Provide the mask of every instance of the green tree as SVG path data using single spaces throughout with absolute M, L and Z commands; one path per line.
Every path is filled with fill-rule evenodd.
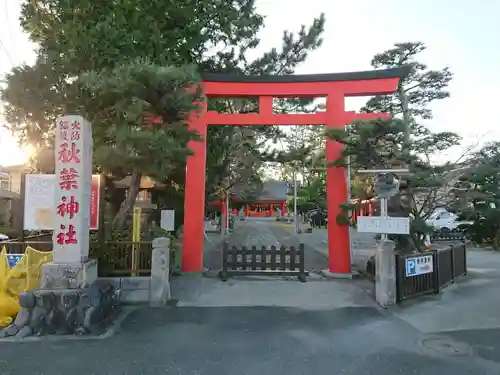
M 453 76 L 448 67 L 437 70 L 429 69 L 427 65 L 421 62 L 421 55 L 427 49 L 423 42 L 395 43 L 394 47 L 375 55 L 371 62 L 371 66 L 375 69 L 408 68 L 408 73 L 399 83 L 397 92 L 390 95 L 382 95 L 371 98 L 360 111 L 374 113 L 388 113 L 397 118 L 402 118 L 407 126 L 404 128 L 405 142 L 409 141 L 410 133 L 421 139 L 430 139 L 431 134 L 429 129 L 419 124 L 421 119 L 432 119 L 432 111 L 429 107 L 430 103 L 450 97 L 448 86 Z M 353 188 L 353 193 L 362 199 L 371 198 L 374 194 L 371 188 L 373 184 L 373 176 L 359 175 L 352 168 L 351 173 L 351 184 Z M 422 141 L 422 150 L 414 150 L 418 152 L 425 151 L 426 144 Z M 413 146 L 409 146 L 407 151 L 410 152 Z M 427 208 L 432 210 L 433 203 Z M 436 150 L 429 150 L 431 154 Z
M 193 68 L 178 68 L 167 66 L 160 66 L 144 61 L 138 61 L 82 75 L 78 81 L 83 89 L 87 91 L 93 103 L 91 111 L 86 112 L 87 105 L 83 105 L 80 111 L 93 123 L 101 125 L 95 131 L 94 153 L 96 162 L 104 173 L 121 176 L 131 175 L 131 181 L 127 196 L 113 222 L 114 228 L 122 228 L 127 214 L 131 210 L 139 192 L 141 177 L 145 175 L 162 182 L 171 177 L 171 173 L 184 164 L 191 151 L 187 146 L 188 140 L 200 140 L 196 133 L 189 131 L 185 123 L 188 113 L 196 109 L 193 103 L 201 99 L 201 90 L 186 90 L 199 84 L 200 80 Z M 145 128 L 144 113 L 161 117 L 162 123 Z
M 468 234 L 473 241 L 479 244 L 485 244 L 493 246 L 497 250 L 500 246 L 500 142 L 491 142 L 482 147 L 460 170 L 461 173 L 458 180 L 454 185 L 453 191 L 454 197 L 453 208 L 462 220 L 472 221 L 471 225 L 466 227 Z
M 408 166 L 410 174 L 396 178 L 405 179 L 400 193 L 389 200 L 388 208 L 391 216 L 407 217 L 411 218 L 410 235 L 392 235 L 388 237 L 396 241 L 396 249 L 407 252 L 418 250 L 423 250 L 423 237 L 432 230 L 424 223 L 428 216 L 441 198 L 441 194 L 446 194 L 446 187 L 447 181 L 444 175 L 455 167 L 451 162 L 441 165 L 432 164 L 429 160 L 432 153 L 442 151 L 458 144 L 460 139 L 456 134 L 447 132 L 439 133 L 426 132 L 426 136 L 422 137 L 412 135 L 409 143 L 405 141 L 406 124 L 402 120 L 396 119 L 383 120 L 379 119 L 372 121 L 360 121 L 353 123 L 348 129 L 328 129 L 326 133 L 328 137 L 344 144 L 344 149 L 340 157 L 332 164 L 336 167 L 347 167 L 346 160 L 349 156 L 351 168 L 355 170 L 364 169 L 391 169 L 400 168 L 404 165 Z M 356 207 L 347 202 L 342 207 L 345 213 L 337 218 L 338 222 L 345 225 L 350 222 L 348 212 Z M 402 148 L 405 144 L 407 149 Z
M 252 61 L 248 61 L 246 53 L 259 45 L 257 34 L 263 25 L 263 17 L 256 12 L 253 0 L 234 0 L 226 3 L 216 0 L 178 0 L 169 2 L 137 0 L 97 4 L 86 0 L 63 2 L 56 0 L 42 0 L 37 2 L 25 1 L 22 5 L 21 25 L 38 47 L 38 58 L 33 66 L 23 65 L 15 68 L 7 77 L 7 86 L 2 92 L 2 98 L 6 104 L 5 113 L 13 132 L 19 136 L 21 142 L 35 145 L 47 155 L 51 154 L 55 117 L 65 113 L 73 113 L 84 107 L 88 116 L 93 118 L 99 104 L 93 101 L 88 91 L 82 92 L 77 82 L 80 75 L 91 71 L 96 72 L 122 65 L 139 58 L 146 58 L 153 64 L 164 66 L 196 65 L 201 72 L 227 72 L 239 74 L 289 74 L 307 58 L 308 52 L 319 47 L 325 19 L 323 15 L 314 20 L 311 27 L 302 27 L 298 34 L 285 31 L 281 48 L 275 48 Z M 234 127 L 211 127 L 208 132 L 207 179 L 207 190 L 215 191 L 217 186 L 229 186 L 242 176 L 250 176 L 249 172 L 233 172 L 241 166 L 242 152 L 235 152 L 239 130 Z M 224 112 L 257 110 L 245 101 L 245 105 L 237 107 L 238 101 L 209 102 L 209 108 Z M 258 140 L 277 135 L 276 127 L 255 128 Z M 50 170 L 50 157 L 39 157 L 38 167 Z M 183 184 L 183 173 L 171 173 L 181 179 L 176 183 Z M 252 154 L 258 155 L 258 142 L 252 149 Z
M 366 112 L 386 112 L 396 116 L 402 115 L 406 112 L 409 116 L 409 120 L 411 121 L 417 118 L 428 119 L 432 119 L 432 112 L 428 105 L 437 100 L 448 98 L 450 94 L 448 90 L 448 86 L 453 76 L 448 67 L 438 70 L 430 70 L 426 64 L 422 63 L 419 59 L 421 55 L 426 49 L 425 43 L 420 42 L 407 42 L 403 43 L 398 43 L 392 48 L 376 55 L 372 59 L 371 64 L 374 69 L 379 69 L 400 68 L 405 67 L 409 68 L 409 73 L 400 82 L 397 92 L 391 95 L 383 96 L 376 96 L 370 99 L 362 110 Z

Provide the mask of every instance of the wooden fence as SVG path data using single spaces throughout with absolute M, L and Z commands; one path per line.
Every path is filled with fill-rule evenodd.
M 292 247 L 286 248 L 283 246 L 279 248 L 272 246 L 269 249 L 264 246 L 259 249 L 255 246 L 250 249 L 244 246 L 238 249 L 236 246 L 229 247 L 228 243 L 224 242 L 223 246 L 222 263 L 222 269 L 218 276 L 225 282 L 230 276 L 245 275 L 270 276 L 297 276 L 301 282 L 307 281 L 308 272 L 305 269 L 305 259 L 304 244 L 300 243 L 299 248 Z

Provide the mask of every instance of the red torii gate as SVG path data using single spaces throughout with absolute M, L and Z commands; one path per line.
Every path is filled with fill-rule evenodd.
M 329 127 L 341 128 L 357 119 L 370 120 L 379 117 L 387 117 L 387 114 L 346 112 L 344 108 L 344 98 L 351 96 L 368 96 L 394 93 L 397 89 L 400 79 L 406 75 L 407 70 L 403 68 L 360 72 L 306 75 L 266 76 L 239 76 L 224 74 L 202 74 L 204 94 L 207 98 L 215 97 L 224 98 L 259 97 L 259 113 L 237 114 L 225 114 L 207 110 L 206 101 L 202 106 L 201 111 L 191 116 L 188 123 L 191 130 L 196 130 L 202 137 L 204 141 L 191 141 L 189 145 L 194 154 L 187 159 L 186 175 L 184 231 L 182 253 L 182 272 L 194 272 L 203 271 L 204 220 L 206 165 L 206 142 L 207 126 L 216 125 L 322 125 Z M 351 269 L 349 234 L 348 226 L 337 226 L 336 216 L 340 213 L 340 205 L 348 200 L 345 168 L 330 167 L 327 171 L 328 231 L 329 272 L 350 275 Z M 310 97 L 326 97 L 326 111 L 313 114 L 274 114 L 272 107 L 273 97 Z M 327 139 L 326 148 L 327 163 L 336 160 L 341 152 L 342 144 Z

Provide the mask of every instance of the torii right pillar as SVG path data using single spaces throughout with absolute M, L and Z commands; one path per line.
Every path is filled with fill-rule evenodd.
M 327 170 L 326 183 L 328 215 L 328 271 L 323 273 L 325 276 L 342 277 L 348 278 L 352 277 L 350 239 L 349 227 L 345 225 L 337 225 L 337 216 L 342 213 L 339 202 L 343 203 L 348 201 L 348 192 L 346 170 L 340 167 L 329 167 Z M 331 128 L 342 128 L 356 120 L 373 120 L 379 117 L 388 119 L 391 115 L 384 113 L 357 113 L 345 111 L 345 95 L 341 92 L 333 92 L 328 94 L 326 107 L 327 119 L 325 126 Z M 343 148 L 343 144 L 327 138 L 326 145 L 326 156 L 328 164 L 338 159 L 341 155 Z

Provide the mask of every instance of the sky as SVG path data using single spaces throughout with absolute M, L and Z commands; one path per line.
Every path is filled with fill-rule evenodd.
M 451 131 L 459 133 L 464 139 L 465 144 L 495 140 L 500 140 L 500 121 L 497 117 L 496 105 L 500 105 L 500 75 L 498 71 L 500 64 L 500 1 L 496 0 L 426 0 L 412 1 L 390 0 L 257 0 L 258 11 L 266 16 L 266 25 L 260 35 L 262 41 L 259 49 L 255 54 L 280 45 L 283 29 L 298 30 L 302 24 L 310 24 L 313 18 L 323 11 L 326 15 L 326 28 L 322 47 L 310 55 L 308 59 L 296 72 L 302 74 L 344 72 L 370 69 L 370 61 L 374 54 L 391 48 L 395 42 L 423 41 L 428 47 L 421 60 L 432 69 L 439 69 L 448 66 L 455 75 L 449 87 L 452 97 L 433 104 L 434 118 L 426 123 L 434 131 Z M 0 0 L 0 79 L 15 65 L 25 62 L 31 63 L 34 57 L 33 46 L 20 28 L 18 19 L 21 0 Z M 15 139 L 3 129 L 0 133 L 0 166 L 22 163 L 27 154 L 18 148 Z M 437 156 L 437 161 L 453 160 L 462 152 L 460 147 Z M 346 110 L 357 110 L 363 102 L 355 99 L 347 99 Z M 0 116 L 0 125 L 6 121 Z

